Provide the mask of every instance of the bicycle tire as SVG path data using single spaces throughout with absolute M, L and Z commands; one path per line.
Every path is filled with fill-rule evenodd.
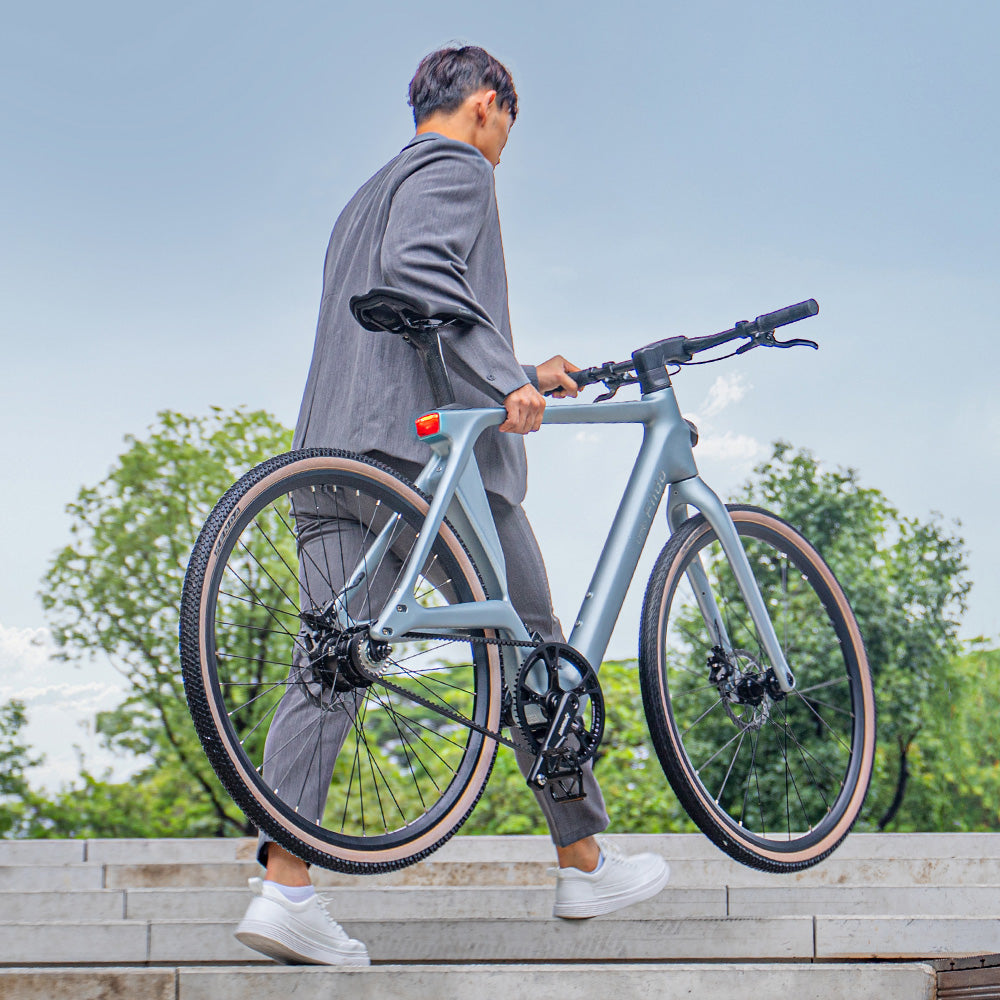
M 429 509 L 429 497 L 386 466 L 344 451 L 315 448 L 275 456 L 246 473 L 216 504 L 196 543 L 186 572 L 180 614 L 180 650 L 187 702 L 204 750 L 224 787 L 251 822 L 292 853 L 310 863 L 349 873 L 378 873 L 411 865 L 441 846 L 464 823 L 486 786 L 497 751 L 496 741 L 375 681 L 358 686 L 329 666 L 338 660 L 320 657 L 311 624 L 322 606 L 343 607 L 348 626 L 376 618 Z M 465 640 L 450 641 L 397 640 L 383 664 L 381 677 L 492 731 L 498 731 L 503 698 L 498 648 Z M 414 598 L 434 604 L 485 600 L 481 577 L 461 538 L 445 519 L 420 575 Z M 391 542 L 373 569 L 362 556 L 383 528 Z M 343 584 L 358 565 L 363 583 L 347 601 Z M 491 637 L 494 633 L 480 629 L 469 636 Z
M 875 696 L 862 636 L 844 592 L 821 556 L 791 525 L 765 510 L 745 505 L 728 506 L 797 684 L 784 699 L 765 692 L 759 706 L 751 703 L 760 692 L 751 679 L 766 674 L 767 660 L 713 529 L 700 513 L 683 523 L 662 550 L 647 585 L 641 617 L 639 663 L 645 713 L 658 759 L 676 795 L 698 827 L 729 856 L 752 867 L 773 872 L 793 872 L 818 863 L 837 847 L 857 820 L 870 782 L 875 748 Z M 732 684 L 743 678 L 750 701 L 735 704 L 709 676 L 708 660 L 717 640 L 710 635 L 685 572 L 697 556 L 701 560 L 734 650 Z

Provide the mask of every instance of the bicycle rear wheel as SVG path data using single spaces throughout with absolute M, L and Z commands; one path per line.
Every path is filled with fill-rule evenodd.
M 831 570 L 809 543 L 781 518 L 752 506 L 728 507 L 797 685 L 786 697 L 766 677 L 770 665 L 715 532 L 700 514 L 685 522 L 662 550 L 645 593 L 640 634 L 640 674 L 646 715 L 656 752 L 674 791 L 700 829 L 727 854 L 749 866 L 771 871 L 794 871 L 818 863 L 842 841 L 857 818 L 870 782 L 875 746 L 875 700 L 864 645 L 852 611 Z M 700 560 L 733 650 L 723 655 L 718 638 L 702 616 L 688 572 Z
M 428 510 L 428 497 L 384 466 L 342 451 L 312 449 L 278 456 L 251 470 L 227 492 L 209 517 L 190 559 L 182 598 L 180 644 L 187 701 L 203 747 L 222 782 L 249 819 L 281 845 L 309 862 L 347 872 L 379 872 L 414 863 L 449 838 L 472 810 L 490 776 L 497 742 L 463 722 L 497 732 L 503 692 L 497 648 L 469 640 L 491 633 L 469 632 L 470 639 L 397 641 L 369 646 L 367 628 L 393 591 Z M 418 579 L 413 599 L 430 606 L 485 599 L 479 574 L 460 538 L 445 520 Z

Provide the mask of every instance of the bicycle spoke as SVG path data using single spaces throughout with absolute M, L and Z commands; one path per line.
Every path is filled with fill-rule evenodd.
M 800 695 L 827 688 L 832 686 L 846 684 L 850 684 L 850 678 L 845 675 L 841 677 L 833 679 L 803 688 L 795 687 Z
M 838 734 L 815 709 L 809 700 L 798 692 L 793 690 L 792 694 L 796 694 L 800 701 L 805 704 L 816 718 L 834 737 L 847 752 L 850 753 L 850 749 L 843 741 Z
M 721 787 L 715 797 L 716 805 L 720 802 L 736 761 L 742 748 L 743 742 L 746 736 L 747 730 L 742 730 L 739 734 L 739 743 L 729 765 Z
M 747 774 L 746 789 L 744 793 L 743 802 L 740 818 L 740 825 L 744 825 L 746 810 L 750 789 L 750 783 L 753 775 L 757 749 L 758 737 L 755 731 L 751 736 L 751 758 Z
M 265 604 L 228 564 L 227 571 L 231 572 L 253 596 L 254 600 L 224 591 L 219 591 L 221 596 L 265 609 L 273 617 L 279 613 L 299 621 L 299 614 L 290 612 Z M 295 634 L 287 630 L 279 620 L 275 618 L 275 622 L 285 634 L 294 638 Z
M 255 703 L 261 698 L 278 688 L 287 686 L 288 681 L 284 682 L 276 682 L 270 685 L 267 689 L 235 707 L 226 714 L 231 718 L 236 714 L 244 710 Z M 221 682 L 226 686 L 257 686 L 257 682 Z
M 698 767 L 695 768 L 695 773 L 698 774 L 735 741 L 743 736 L 743 731 L 738 731 L 731 739 L 721 746 L 705 761 Z
M 696 719 L 683 731 L 682 736 L 686 736 L 697 725 L 702 721 L 717 707 L 722 704 L 722 699 L 720 698 Z
M 416 730 L 421 729 L 434 735 L 439 735 L 435 730 L 416 719 L 398 713 L 389 702 L 383 703 L 380 695 L 375 692 L 374 697 L 381 703 L 392 716 L 394 724 L 400 736 L 401 742 L 405 747 L 410 745 L 398 728 L 398 724 L 400 720 L 417 741 L 422 745 L 445 766 L 450 766 L 445 758 L 439 754 L 430 742 Z M 433 776 L 433 772 L 424 763 L 415 749 L 411 748 L 414 755 L 425 771 L 437 790 L 441 790 Z M 465 749 L 462 745 L 454 741 L 446 740 L 460 750 Z

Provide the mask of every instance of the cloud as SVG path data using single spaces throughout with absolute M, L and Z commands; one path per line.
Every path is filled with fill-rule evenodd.
M 21 628 L 0 624 L 0 702 L 16 699 L 25 703 L 28 720 L 21 737 L 34 751 L 46 755 L 45 764 L 29 773 L 32 785 L 52 790 L 79 775 L 79 753 L 84 753 L 89 769 L 98 772 L 110 767 L 116 776 L 123 777 L 134 768 L 134 762 L 125 762 L 101 747 L 93 727 L 96 713 L 117 707 L 125 695 L 125 683 L 109 664 L 94 661 L 82 667 L 56 659 L 57 648 L 49 630 L 44 628 Z
M 717 415 L 730 406 L 741 401 L 753 387 L 742 373 L 737 372 L 719 375 L 711 385 L 705 398 L 702 402 L 697 414 L 700 419 L 706 420 Z
M 698 460 L 717 460 L 725 463 L 734 471 L 748 470 L 750 466 L 765 450 L 762 444 L 750 435 L 729 430 L 718 430 L 715 418 L 729 408 L 739 403 L 749 394 L 753 387 L 742 373 L 737 372 L 719 375 L 711 385 L 698 410 L 689 416 L 699 428 L 699 442 L 696 453 Z
M 762 445 L 755 439 L 747 435 L 727 431 L 721 434 L 707 434 L 699 440 L 698 451 L 698 456 L 734 463 L 748 463 L 754 461 L 763 451 Z

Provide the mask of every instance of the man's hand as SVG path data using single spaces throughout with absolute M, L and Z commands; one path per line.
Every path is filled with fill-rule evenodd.
M 578 396 L 579 388 L 568 373 L 581 370 L 558 354 L 535 368 L 541 392 L 528 384 L 509 394 L 504 401 L 508 419 L 498 428 L 503 432 L 526 434 L 540 428 L 546 403 L 542 392 L 554 390 L 552 394 L 558 398 Z
M 552 394 L 557 398 L 576 397 L 580 391 L 576 382 L 569 376 L 568 372 L 575 372 L 580 370 L 577 366 L 569 362 L 560 354 L 537 366 L 536 370 L 539 388 L 542 393 L 554 390 Z
M 498 428 L 502 432 L 526 434 L 540 428 L 546 403 L 544 396 L 529 383 L 505 396 L 504 403 L 507 413 L 507 420 Z

